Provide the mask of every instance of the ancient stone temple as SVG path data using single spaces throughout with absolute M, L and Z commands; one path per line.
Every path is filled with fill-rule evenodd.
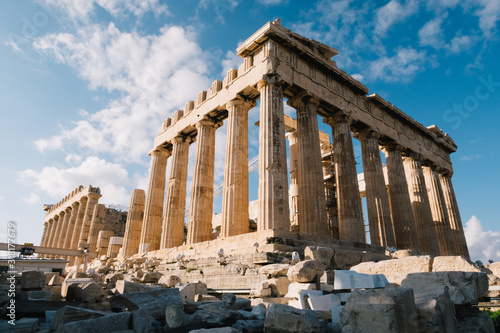
M 152 160 L 149 184 L 145 197 L 135 192 L 130 205 L 145 211 L 136 214 L 130 227 L 130 235 L 139 239 L 139 244 L 127 240 L 134 248 L 123 250 L 128 254 L 173 248 L 212 240 L 212 211 L 214 192 L 214 158 L 216 129 L 226 120 L 227 136 L 220 239 L 227 240 L 249 232 L 248 137 L 248 112 L 260 102 L 259 139 L 259 171 L 257 233 L 288 235 L 292 232 L 304 236 L 311 235 L 326 236 L 356 245 L 367 243 L 362 204 L 352 140 L 353 136 L 361 142 L 367 213 L 371 245 L 383 247 L 393 247 L 437 255 L 468 255 L 462 224 L 451 180 L 453 172 L 450 156 L 457 148 L 453 140 L 435 126 L 425 127 L 376 94 L 370 94 L 365 86 L 338 68 L 331 58 L 339 53 L 336 49 L 299 35 L 281 26 L 279 20 L 266 24 L 236 49 L 243 62 L 238 69 L 231 69 L 222 81 L 218 80 L 164 122 L 150 153 Z M 197 140 L 186 241 L 184 237 L 189 145 Z M 318 116 L 331 127 L 331 158 L 325 158 L 324 144 L 318 134 Z M 298 113 L 293 126 L 288 125 L 284 113 L 284 98 Z M 388 189 L 384 177 L 381 150 L 386 156 Z M 287 165 L 287 138 L 289 146 L 290 165 Z M 136 218 L 142 214 L 143 218 L 140 227 Z M 167 163 L 171 164 L 166 176 Z
M 99 188 L 90 185 L 86 187 L 79 186 L 60 201 L 53 205 L 44 205 L 44 209 L 46 213 L 44 220 L 44 227 L 40 245 L 44 247 L 67 249 L 78 249 L 85 245 L 91 252 L 97 249 L 99 234 L 103 230 L 108 232 L 115 236 L 120 237 L 124 236 L 127 212 L 122 212 L 98 203 L 101 193 Z M 68 258 L 73 262 L 73 258 Z

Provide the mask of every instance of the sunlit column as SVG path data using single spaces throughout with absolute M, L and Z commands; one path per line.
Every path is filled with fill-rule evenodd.
M 166 170 L 168 158 L 172 152 L 162 149 L 158 149 L 151 152 L 152 160 L 149 182 L 146 199 L 144 217 L 142 225 L 139 249 L 139 253 L 160 249 L 160 244 L 164 196 L 166 180 Z
M 173 148 L 172 149 L 172 159 L 165 202 L 161 237 L 160 248 L 170 248 L 182 245 L 184 242 L 184 223 L 186 200 L 186 194 L 187 176 L 189 152 L 189 145 L 193 138 L 185 138 L 180 135 L 172 139 Z

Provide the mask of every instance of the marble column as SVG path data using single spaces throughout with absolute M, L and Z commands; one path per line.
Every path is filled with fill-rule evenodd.
M 85 216 L 86 209 L 87 207 L 88 199 L 86 196 L 81 198 L 79 202 L 79 206 L 77 215 L 75 225 L 71 239 L 71 249 L 75 250 L 78 249 L 78 246 Z M 74 264 L 79 264 L 79 261 L 77 257 L 70 257 L 71 262 L 68 265 L 70 266 Z
M 333 154 L 332 145 L 328 142 L 324 142 L 321 147 L 322 159 L 323 176 L 325 189 L 325 196 L 327 212 L 327 216 L 329 232 L 330 237 L 334 239 L 339 239 L 338 213 L 336 193 L 335 173 L 334 171 Z
M 286 133 L 286 138 L 289 144 L 289 155 L 290 177 L 289 199 L 290 221 L 290 230 L 294 232 L 300 232 L 299 225 L 299 214 L 298 199 L 299 195 L 298 180 L 298 151 L 297 136 L 297 132 L 294 128 L 294 130 Z
M 48 221 L 44 221 L 43 225 L 44 225 L 43 231 L 40 243 L 40 246 L 43 247 L 45 246 L 46 240 L 49 230 L 49 225 Z
M 424 166 L 423 169 L 430 205 L 432 216 L 434 223 L 441 255 L 456 255 L 456 247 L 454 243 L 454 238 L 451 227 L 442 187 L 439 178 L 439 174 L 436 170 L 435 164 L 430 166 Z
M 310 96 L 299 96 L 288 100 L 288 104 L 297 109 L 297 134 L 298 156 L 298 186 L 299 194 L 298 198 L 299 218 L 299 229 L 301 233 L 310 234 L 326 235 L 329 233 L 327 220 L 325 190 L 324 186 L 320 142 L 319 143 L 317 111 L 320 101 Z
M 191 138 L 185 138 L 180 135 L 172 139 L 173 148 L 172 149 L 172 159 L 164 208 L 164 212 L 160 245 L 160 249 L 166 248 L 170 248 L 182 245 L 184 242 L 184 223 L 186 200 L 187 172 L 188 168 L 189 145 L 192 140 Z
M 433 255 L 440 255 L 440 251 L 435 226 L 433 219 L 423 173 L 422 166 L 423 156 L 416 154 L 412 154 L 408 157 L 403 157 L 406 178 L 407 180 L 410 198 L 416 225 L 418 240 L 421 251 Z
M 65 237 L 68 229 L 69 228 L 69 224 L 71 213 L 71 207 L 66 207 L 64 211 L 65 212 L 64 217 L 63 223 L 62 223 L 58 241 L 57 242 L 57 248 L 64 248 L 64 244 L 66 239 Z
M 366 200 L 370 233 L 371 244 L 387 247 L 393 247 L 396 245 L 390 210 L 381 158 L 378 139 L 380 134 L 372 130 L 364 130 L 355 134 L 361 143 L 363 166 L 364 178 L 366 189 Z
M 445 202 L 454 238 L 454 242 L 456 247 L 456 254 L 470 258 L 460 214 L 455 194 L 450 175 L 441 173 L 439 176 Z
M 61 233 L 63 226 L 65 218 L 66 212 L 64 211 L 60 211 L 58 216 L 59 216 L 56 226 L 55 232 L 54 233 L 54 237 L 52 241 L 52 246 L 50 247 L 57 248 L 58 248 L 59 242 L 61 239 Z
M 139 247 L 142 224 L 143 219 L 144 215 L 145 205 L 145 193 L 143 189 L 139 189 L 132 190 L 131 198 L 127 215 L 126 229 L 125 231 L 122 249 L 122 254 L 124 258 L 129 257 L 137 253 L 138 253 Z
M 212 120 L 201 120 L 196 124 L 197 132 L 197 143 L 193 174 L 188 225 L 187 243 L 191 244 L 211 240 L 212 238 L 212 217 L 213 207 L 214 185 L 215 142 L 215 131 L 219 124 Z
M 88 242 L 90 251 L 95 251 L 97 244 L 97 240 L 99 232 L 104 229 L 105 225 L 106 217 L 106 212 L 107 210 L 105 204 L 97 204 L 94 209 L 92 218 L 92 222 L 90 227 L 89 232 Z
M 384 147 L 388 172 L 389 187 L 392 212 L 392 218 L 395 235 L 396 248 L 401 249 L 407 249 L 420 251 L 415 222 L 406 179 L 402 157 L 402 147 L 396 144 L 391 144 Z
M 90 228 L 94 214 L 94 210 L 97 204 L 100 197 L 101 196 L 93 193 L 89 193 L 88 195 L 88 199 L 84 217 L 83 221 L 82 228 L 79 239 L 79 243 L 84 243 L 88 244 L 90 231 Z
M 152 163 L 149 181 L 148 191 L 146 197 L 144 217 L 142 225 L 139 249 L 139 253 L 157 250 L 160 248 L 160 243 L 162 222 L 163 206 L 166 178 L 166 170 L 168 158 L 172 152 L 170 151 L 157 149 L 151 152 L 152 159 Z
M 222 237 L 227 237 L 241 234 L 249 232 L 249 195 L 248 172 L 248 111 L 256 104 L 239 99 L 229 101 L 226 105 L 228 112 L 226 153 L 225 160 L 225 167 L 223 191 L 222 212 L 221 233 Z
M 453 237 L 450 226 L 449 218 L 440 181 L 438 172 L 434 170 L 434 167 L 424 166 L 423 168 L 426 186 L 430 203 L 432 215 L 434 221 L 441 255 L 445 256 L 456 255 L 455 250 L 455 246 L 453 243 Z
M 64 237 L 65 239 L 64 243 L 63 248 L 67 249 L 71 249 L 71 243 L 73 235 L 74 230 L 76 225 L 77 215 L 78 217 L 78 211 L 80 204 L 79 202 L 73 202 L 71 206 L 71 211 L 68 228 L 66 233 Z M 71 256 L 67 256 L 66 258 L 67 260 L 71 260 Z
M 277 82 L 278 76 L 269 76 L 264 80 L 259 81 L 257 87 L 260 92 L 260 115 L 259 138 L 259 184 L 258 201 L 259 205 L 258 224 L 258 230 L 278 229 L 285 230 L 290 230 L 287 164 L 283 101 L 283 93 L 281 83 Z
M 335 173 L 337 188 L 337 200 L 339 231 L 339 239 L 357 242 L 366 243 L 366 238 L 361 200 L 359 192 L 355 159 L 351 134 L 350 123 L 351 121 L 349 116 L 343 113 L 339 113 L 329 118 L 323 120 L 332 127 L 333 146 L 335 169 Z
M 45 245 L 47 247 L 52 247 L 52 240 L 54 236 L 55 228 L 56 216 L 58 220 L 58 216 L 57 215 L 50 219 L 49 222 L 49 229 Z

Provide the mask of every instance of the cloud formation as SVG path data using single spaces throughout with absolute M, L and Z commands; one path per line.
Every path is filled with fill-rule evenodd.
M 80 28 L 73 34 L 68 33 L 50 34 L 37 39 L 34 43 L 35 49 L 76 70 L 79 76 L 88 81 L 91 89 L 104 89 L 111 93 L 119 93 L 120 97 L 110 101 L 107 107 L 94 113 L 86 112 L 82 113 L 84 119 L 76 121 L 56 135 L 36 141 L 35 146 L 42 152 L 53 149 L 64 149 L 68 154 L 79 155 L 67 150 L 69 144 L 91 154 L 108 153 L 127 163 L 139 162 L 151 148 L 152 138 L 159 130 L 159 125 L 177 109 L 184 109 L 184 103 L 193 98 L 210 84 L 206 56 L 195 41 L 195 32 L 176 26 L 164 26 L 158 35 L 141 35 L 136 32 L 122 32 L 112 22 L 108 26 L 90 25 Z
M 482 52 L 498 30 L 497 26 L 500 19 L 500 2 L 496 0 L 446 0 L 442 1 L 432 0 L 423 1 L 415 0 L 392 0 L 383 5 L 374 1 L 367 1 L 360 4 L 351 0 L 322 0 L 317 2 L 314 8 L 304 13 L 304 19 L 292 25 L 292 29 L 304 35 L 338 48 L 340 52 L 335 58 L 339 66 L 350 72 L 360 74 L 367 81 L 405 82 L 413 79 L 416 74 L 439 65 L 436 60 L 460 54 L 480 45 L 473 68 L 479 68 L 480 56 Z M 451 22 L 450 17 L 466 20 L 476 19 L 476 25 L 467 26 L 467 30 L 456 30 L 458 26 L 462 26 L 460 21 Z M 430 17 L 423 25 L 417 17 Z M 452 10 L 455 11 L 453 16 L 447 14 Z M 418 40 L 420 44 L 414 45 L 413 40 Z
M 480 260 L 486 265 L 490 259 L 496 262 L 500 260 L 500 232 L 497 231 L 485 230 L 480 220 L 476 216 L 472 216 L 466 223 L 464 230 L 471 258 L 473 261 Z

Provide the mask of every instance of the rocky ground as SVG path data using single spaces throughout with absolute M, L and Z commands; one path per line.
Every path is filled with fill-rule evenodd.
M 480 267 L 461 257 L 448 257 L 414 256 L 406 252 L 395 253 L 394 259 L 362 263 L 347 270 L 335 270 L 332 262 L 333 252 L 330 248 L 309 247 L 304 250 L 303 261 L 262 265 L 256 274 L 261 276 L 260 282 L 253 285 L 242 298 L 227 291 L 214 294 L 204 282 L 191 280 L 182 281 L 180 272 L 186 268 L 178 263 L 177 270 L 158 270 L 159 265 L 152 265 L 153 260 L 137 260 L 128 264 L 108 263 L 92 273 L 70 273 L 64 277 L 58 274 L 30 271 L 11 279 L 6 274 L 2 278 L 0 301 L 2 316 L 0 331 L 27 332 L 259 332 L 482 332 L 495 332 L 494 324 L 489 315 L 475 307 L 481 298 L 500 297 L 494 287 L 500 285 L 498 275 L 500 268 L 494 264 L 490 268 Z M 15 300 L 15 326 L 8 323 L 12 318 L 12 299 Z M 13 289 L 16 298 L 8 296 Z M 242 274 L 236 270 L 235 275 Z

